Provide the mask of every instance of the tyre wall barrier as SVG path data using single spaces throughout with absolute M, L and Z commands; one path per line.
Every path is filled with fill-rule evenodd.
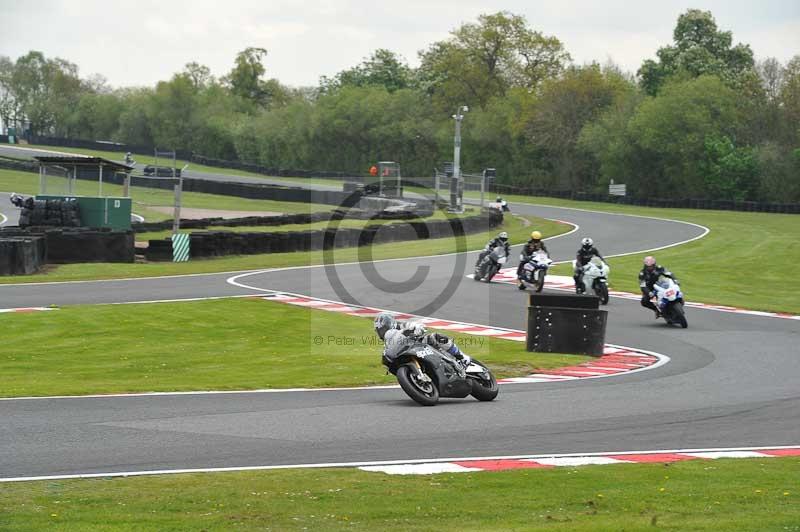
M 49 230 L 45 232 L 48 248 L 48 263 L 76 263 L 99 262 L 124 263 L 134 262 L 135 257 L 134 236 L 133 231 L 125 231 L 65 230 Z
M 46 264 L 47 256 L 47 249 L 44 236 L 21 236 L 17 237 L 5 236 L 0 236 L 0 275 L 29 275 L 35 273 Z
M 378 225 L 368 225 L 363 228 L 329 228 L 318 230 L 278 232 L 242 232 L 220 231 L 196 232 L 190 234 L 191 258 L 218 256 L 311 251 L 389 243 L 450 236 L 485 231 L 501 224 L 504 216 L 497 210 L 488 210 L 477 216 L 467 218 Z M 172 260 L 172 250 L 171 237 L 165 239 L 151 240 L 145 254 L 148 261 Z
M 134 233 L 129 231 L 94 230 L 81 228 L 67 228 L 33 227 L 22 229 L 12 227 L 0 229 L 0 238 L 41 238 L 38 242 L 40 249 L 38 254 L 42 259 L 41 264 L 52 263 L 64 264 L 69 263 L 108 262 L 134 262 L 135 255 L 134 240 Z
M 301 225 L 343 219 L 370 220 L 374 219 L 387 220 L 404 220 L 415 219 L 426 214 L 413 211 L 385 211 L 374 213 L 357 210 L 335 210 L 328 212 L 285 214 L 270 216 L 252 216 L 228 219 L 221 218 L 181 219 L 180 228 L 185 229 L 202 229 L 210 227 L 269 226 L 294 225 Z M 173 220 L 167 220 L 160 222 L 145 222 L 132 224 L 132 229 L 137 233 L 171 230 L 173 226 Z

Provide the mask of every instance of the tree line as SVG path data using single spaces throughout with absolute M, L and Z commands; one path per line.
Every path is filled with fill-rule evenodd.
M 237 54 L 230 72 L 217 79 L 206 66 L 194 62 L 154 87 L 111 88 L 101 77 L 80 78 L 77 65 L 33 51 L 15 60 L 0 56 L 0 120 L 35 134 L 101 140 L 185 150 L 208 157 L 253 162 L 266 166 L 364 173 L 376 160 L 400 161 L 404 175 L 427 176 L 444 161 L 452 160 L 453 113 L 461 104 L 471 107 L 463 123 L 462 168 L 475 171 L 495 166 L 500 183 L 549 189 L 600 192 L 612 181 L 627 184 L 629 194 L 641 197 L 682 197 L 791 202 L 800 201 L 800 54 L 784 64 L 770 57 L 757 62 L 748 44 L 734 44 L 731 32 L 719 29 L 711 12 L 689 10 L 678 17 L 672 41 L 659 49 L 654 59 L 646 59 L 634 76 L 611 63 L 575 65 L 561 41 L 531 28 L 524 17 L 507 12 L 483 15 L 452 30 L 448 38 L 419 51 L 419 67 L 413 68 L 394 52 L 379 48 L 357 65 L 330 77 L 322 77 L 316 87 L 289 87 L 266 75 L 267 49 L 249 48 Z

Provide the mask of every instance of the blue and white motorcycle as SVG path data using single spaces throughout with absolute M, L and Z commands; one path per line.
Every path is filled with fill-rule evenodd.
M 544 286 L 545 277 L 553 261 L 544 250 L 535 251 L 524 265 L 520 279 L 519 289 L 522 290 L 529 286 L 537 292 L 541 292 Z M 521 256 L 521 260 L 525 257 Z
M 669 325 L 679 324 L 683 328 L 687 328 L 688 324 L 685 315 L 683 294 L 678 284 L 672 279 L 662 275 L 654 285 L 652 295 L 659 310 L 662 316 Z

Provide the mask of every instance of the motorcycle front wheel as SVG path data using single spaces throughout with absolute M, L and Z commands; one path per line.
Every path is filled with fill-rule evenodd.
M 497 268 L 492 267 L 491 266 L 488 274 L 484 280 L 486 281 L 484 282 L 490 283 L 496 274 L 498 270 Z
M 544 285 L 545 278 L 546 274 L 545 270 L 541 269 L 537 272 L 538 278 L 536 284 L 536 292 L 542 292 Z
M 496 380 L 492 373 L 489 371 L 489 380 L 479 379 L 471 379 L 471 384 L 472 388 L 471 395 L 476 399 L 480 401 L 491 401 L 495 399 L 500 391 Z M 472 362 L 485 367 L 483 364 L 473 359 Z
M 675 321 L 679 323 L 682 328 L 688 328 L 688 323 L 685 316 L 685 312 L 682 303 L 677 302 L 671 307 L 675 317 Z
M 439 396 L 438 390 L 433 382 L 424 382 L 420 379 L 416 367 L 412 364 L 406 364 L 399 367 L 396 374 L 397 379 L 404 392 L 412 399 L 419 404 L 425 406 L 433 406 L 438 402 Z
M 608 288 L 607 284 L 602 282 L 598 282 L 596 288 L 596 292 L 600 299 L 600 303 L 604 305 L 608 304 L 609 298 Z

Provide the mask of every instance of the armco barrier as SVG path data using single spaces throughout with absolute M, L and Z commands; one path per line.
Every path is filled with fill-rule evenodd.
M 364 246 L 372 244 L 409 241 L 485 231 L 502 223 L 503 217 L 499 211 L 488 210 L 477 216 L 466 218 L 380 225 L 369 225 L 363 228 L 328 228 L 314 231 L 268 232 L 243 232 L 215 231 L 190 233 L 191 258 L 249 254 L 280 253 L 303 251 L 318 251 L 326 249 Z M 150 241 L 144 256 L 150 261 L 171 260 L 171 238 Z

